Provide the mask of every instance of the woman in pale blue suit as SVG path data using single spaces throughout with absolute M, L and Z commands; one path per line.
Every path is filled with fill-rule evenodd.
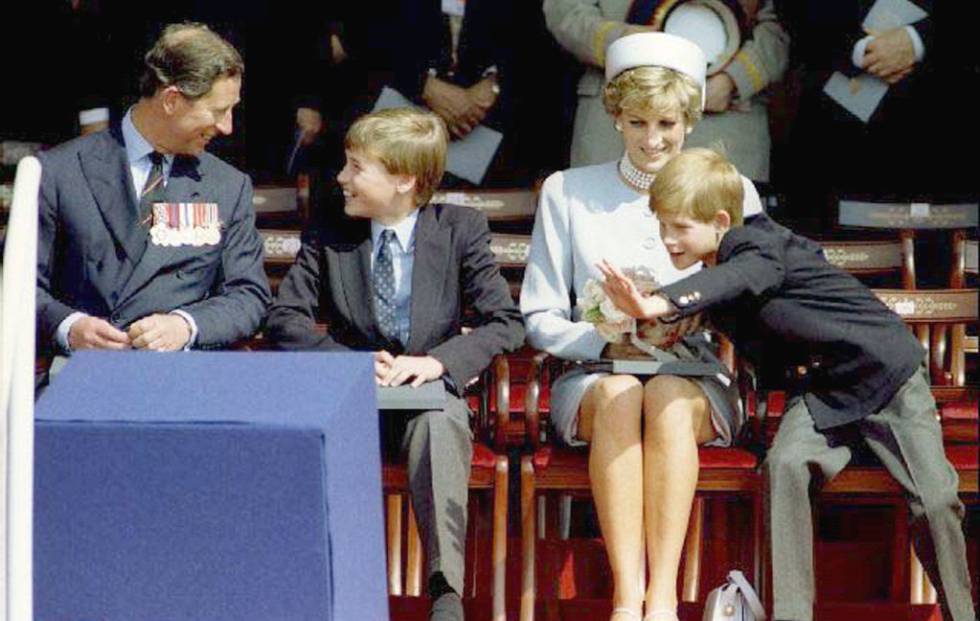
M 554 173 L 543 185 L 521 297 L 530 345 L 566 360 L 583 361 L 634 356 L 640 351 L 632 345 L 608 344 L 592 324 L 582 320 L 575 306 L 589 279 L 600 278 L 595 263 L 604 258 L 621 267 L 640 266 L 652 271 L 661 286 L 676 281 L 693 270 L 675 270 L 659 237 L 659 224 L 649 208 L 648 189 L 655 175 L 683 146 L 687 135 L 701 116 L 705 68 L 704 56 L 693 43 L 664 33 L 644 33 L 622 38 L 609 48 L 604 102 L 622 138 L 624 152 L 620 160 Z M 570 444 L 590 444 L 589 468 L 593 493 L 614 580 L 613 620 L 676 621 L 676 586 L 679 563 L 698 476 L 698 444 L 729 445 L 737 435 L 742 418 L 735 389 L 715 359 L 717 374 L 695 378 L 656 376 L 645 381 L 634 376 L 590 372 L 580 367 L 566 372 L 552 385 L 551 420 L 562 440 Z M 667 354 L 683 358 L 714 359 L 704 338 L 694 338 L 668 348 Z M 758 193 L 744 177 L 746 215 L 760 212 Z M 643 590 L 643 543 L 649 568 L 649 580 Z

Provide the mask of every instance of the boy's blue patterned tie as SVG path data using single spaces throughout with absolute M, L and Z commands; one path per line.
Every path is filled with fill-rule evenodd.
M 374 293 L 375 312 L 382 335 L 391 341 L 397 341 L 399 336 L 395 315 L 394 291 L 395 285 L 393 262 L 391 244 L 395 237 L 394 230 L 387 229 L 382 232 L 379 241 L 379 249 L 374 264 L 372 277 Z

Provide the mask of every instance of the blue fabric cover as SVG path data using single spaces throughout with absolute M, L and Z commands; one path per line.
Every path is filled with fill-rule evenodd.
M 201 620 L 388 619 L 378 429 L 372 358 L 367 354 L 290 353 L 186 353 L 178 354 L 79 352 L 37 402 L 35 485 L 35 617 L 52 621 L 83 621 L 92 619 Z

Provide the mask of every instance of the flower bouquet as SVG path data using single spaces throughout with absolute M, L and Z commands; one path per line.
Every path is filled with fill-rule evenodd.
M 607 342 L 616 344 L 631 343 L 642 351 L 657 357 L 651 349 L 668 350 L 684 337 L 702 329 L 701 314 L 670 322 L 664 322 L 658 319 L 638 321 L 622 312 L 608 297 L 602 287 L 601 280 L 589 278 L 577 303 L 582 318 L 596 326 L 598 332 Z M 639 291 L 645 295 L 649 295 L 661 288 L 653 270 L 641 266 L 624 268 L 623 273 L 633 281 Z

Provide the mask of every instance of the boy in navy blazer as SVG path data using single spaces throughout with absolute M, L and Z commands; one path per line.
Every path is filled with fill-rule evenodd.
M 269 338 L 285 349 L 356 350 L 374 352 L 377 383 L 385 387 L 444 380 L 451 395 L 445 409 L 422 412 L 409 420 L 400 445 L 407 454 L 411 494 L 430 570 L 428 589 L 433 599 L 432 620 L 462 620 L 463 554 L 465 547 L 467 492 L 471 455 L 469 411 L 461 395 L 462 388 L 488 366 L 494 356 L 518 348 L 524 337 L 522 320 L 490 250 L 490 235 L 486 217 L 473 209 L 428 203 L 443 175 L 448 134 L 442 121 L 433 114 L 409 109 L 392 109 L 363 116 L 350 128 L 345 141 L 347 163 L 338 176 L 348 215 L 358 218 L 349 227 L 309 232 L 296 261 L 282 283 L 267 324 Z M 472 329 L 463 334 L 464 310 L 474 313 L 466 322 Z M 325 336 L 314 330 L 317 322 L 328 324 Z
M 946 459 L 922 348 L 903 322 L 856 279 L 826 262 L 819 246 L 759 214 L 742 224 L 740 175 L 721 155 L 699 148 L 679 154 L 660 172 L 651 189 L 651 207 L 660 219 L 663 242 L 678 269 L 703 261 L 706 268 L 645 298 L 615 266 L 602 264 L 606 292 L 622 310 L 635 317 L 671 319 L 705 311 L 716 327 L 732 339 L 739 353 L 754 366 L 765 386 L 789 391 L 787 408 L 766 461 L 773 571 L 774 617 L 781 620 L 811 621 L 814 596 L 812 525 L 809 494 L 811 471 L 819 469 L 827 481 L 848 465 L 855 447 L 864 443 L 904 488 L 908 498 L 916 550 L 937 590 L 946 620 L 971 621 L 975 620 L 962 526 L 963 506 L 958 497 L 958 474 Z

